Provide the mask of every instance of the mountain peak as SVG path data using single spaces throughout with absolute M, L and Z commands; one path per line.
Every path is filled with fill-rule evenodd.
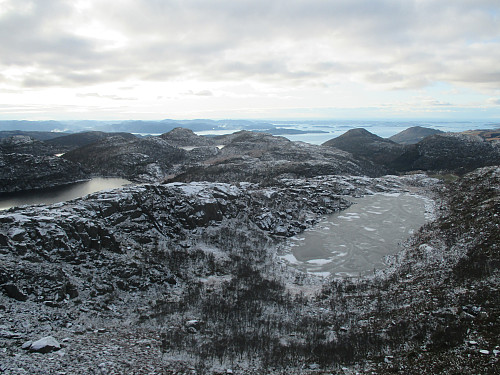
M 418 126 L 415 126 L 409 128 L 390 137 L 389 139 L 397 143 L 402 144 L 415 144 L 427 137 L 436 134 L 444 133 L 439 130 Z

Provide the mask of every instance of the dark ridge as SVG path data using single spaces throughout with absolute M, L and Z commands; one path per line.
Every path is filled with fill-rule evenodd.
M 418 126 L 414 126 L 416 127 L 411 127 L 405 130 L 390 137 L 389 139 L 397 143 L 402 144 L 415 144 L 427 137 L 431 135 L 443 133 L 442 131 L 434 129 Z
M 132 140 L 137 137 L 132 134 L 123 132 L 117 133 L 109 133 L 97 131 L 91 131 L 87 132 L 76 133 L 65 135 L 51 139 L 46 142 L 51 145 L 52 145 L 60 151 L 58 152 L 64 152 L 68 151 L 96 142 L 100 140 L 108 137 L 119 136 L 125 139 Z
M 349 152 L 357 159 L 366 159 L 383 166 L 396 173 L 420 170 L 432 172 L 448 172 L 461 175 L 480 167 L 500 164 L 500 148 L 497 143 L 488 138 L 479 136 L 479 134 L 457 133 L 441 133 L 428 136 L 415 144 L 398 144 L 388 139 L 382 138 L 363 129 L 353 129 L 336 138 L 325 142 L 322 146 L 333 147 Z M 497 133 L 491 131 L 490 136 Z
M 365 158 L 375 163 L 390 167 L 392 162 L 401 156 L 405 151 L 405 147 L 390 140 L 377 136 L 362 128 L 358 128 L 350 130 L 338 137 L 325 142 L 322 146 L 337 148 L 350 153 L 354 156 L 357 157 Z
M 0 131 L 0 139 L 21 135 L 22 136 L 28 136 L 34 139 L 41 141 L 45 141 L 54 138 L 60 137 L 63 133 L 59 132 L 41 131 L 32 131 L 12 130 L 6 130 L 4 131 Z

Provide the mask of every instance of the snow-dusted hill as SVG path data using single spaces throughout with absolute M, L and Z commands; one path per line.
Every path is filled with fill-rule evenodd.
M 59 185 L 63 185 L 90 178 L 90 176 L 81 166 L 68 160 L 62 159 L 54 155 L 55 151 L 52 146 L 24 135 L 18 135 L 0 140 L 0 194 L 35 189 L 48 188 Z
M 176 128 L 160 136 L 139 138 L 127 133 L 102 133 L 94 132 L 69 135 L 43 142 L 20 136 L 2 141 L 0 145 L 0 175 L 4 183 L 0 192 L 17 191 L 52 187 L 78 181 L 87 177 L 120 177 L 142 183 L 149 183 L 167 181 L 174 182 L 207 181 L 232 183 L 245 181 L 272 184 L 281 178 L 309 178 L 318 176 L 338 174 L 376 177 L 391 173 L 405 173 L 410 171 L 423 170 L 429 173 L 446 173 L 463 174 L 476 168 L 500 163 L 500 147 L 497 141 L 487 141 L 479 136 L 467 134 L 441 134 L 428 137 L 414 145 L 402 145 L 374 135 L 363 129 L 354 129 L 320 146 L 301 142 L 292 142 L 285 138 L 259 132 L 242 131 L 227 135 L 210 138 L 196 135 L 188 129 Z M 52 154 L 67 151 L 59 160 Z M 25 138 L 30 142 L 18 142 Z
M 201 182 L 142 185 L 93 194 L 83 199 L 55 205 L 8 210 L 0 215 L 0 342 L 4 350 L 0 367 L 5 374 L 30 373 L 247 373 L 386 373 L 390 372 L 423 373 L 494 373 L 498 368 L 498 247 L 500 170 L 496 167 L 475 171 L 448 188 L 424 175 L 378 178 L 326 176 L 309 179 L 285 179 L 268 186 L 249 183 L 230 184 Z M 288 267 L 276 257 L 276 246 L 282 239 L 311 226 L 324 215 L 349 206 L 348 197 L 380 191 L 396 192 L 405 190 L 430 194 L 437 200 L 439 217 L 420 230 L 386 270 L 364 279 L 320 280 Z M 51 335 L 62 347 L 45 347 L 49 353 L 39 354 L 32 342 Z

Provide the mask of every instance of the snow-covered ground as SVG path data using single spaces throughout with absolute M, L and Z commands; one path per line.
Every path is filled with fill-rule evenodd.
M 0 370 L 7 374 L 169 373 L 304 374 L 343 373 L 478 373 L 494 374 L 498 367 L 499 324 L 498 269 L 499 220 L 498 167 L 479 170 L 448 187 L 423 175 L 375 178 L 344 176 L 326 176 L 308 179 L 288 179 L 262 189 L 258 184 L 149 184 L 95 194 L 71 202 L 5 211 L 0 214 L 0 279 L 3 291 L 0 295 Z M 363 278 L 319 278 L 291 267 L 276 255 L 277 246 L 322 222 L 323 218 L 347 208 L 353 198 L 375 193 L 400 194 L 421 193 L 437 201 L 436 218 L 414 233 L 399 252 L 390 258 L 389 267 Z M 51 336 L 61 345 L 43 354 L 30 350 L 32 342 Z M 366 224 L 358 229 L 361 234 L 373 233 L 374 226 Z M 382 205 L 373 203 L 369 211 L 382 213 Z M 322 258 L 311 258 L 313 266 L 321 266 Z M 339 215 L 358 220 L 344 211 Z

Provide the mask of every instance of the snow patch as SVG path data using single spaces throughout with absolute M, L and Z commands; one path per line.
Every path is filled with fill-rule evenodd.
M 312 260 L 308 260 L 307 263 L 317 265 L 324 265 L 329 263 L 332 261 L 329 259 L 310 259 Z
M 284 260 L 289 263 L 294 264 L 300 264 L 300 263 L 293 254 L 289 253 L 290 254 L 281 255 L 278 257 Z

